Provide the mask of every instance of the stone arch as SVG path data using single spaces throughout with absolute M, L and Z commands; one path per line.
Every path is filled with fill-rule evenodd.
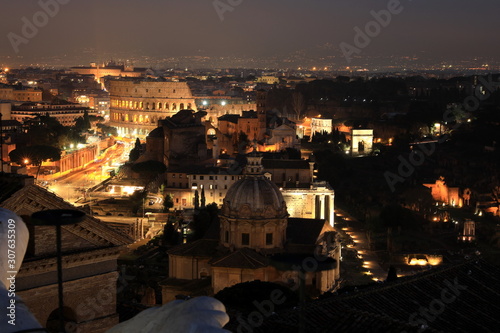
M 158 108 L 160 111 L 163 107 L 162 103 L 160 101 L 158 104 Z
M 176 111 L 177 109 L 176 103 L 173 103 L 172 106 L 172 111 Z
M 179 110 L 184 110 L 184 103 L 181 103 L 179 107 L 181 109 Z
M 169 103 L 165 103 L 165 110 L 169 111 L 170 109 Z
M 359 142 L 358 140 L 358 150 L 361 154 L 362 153 L 365 151 L 365 142 L 364 140 L 360 140 Z

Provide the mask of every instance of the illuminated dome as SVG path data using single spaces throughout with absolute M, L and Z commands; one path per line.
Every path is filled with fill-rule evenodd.
M 249 156 L 246 168 L 246 174 L 244 178 L 238 181 L 230 187 L 223 202 L 222 211 L 222 215 L 230 218 L 259 219 L 282 218 L 288 216 L 285 202 L 279 188 L 262 174 L 261 157 L 253 156 Z

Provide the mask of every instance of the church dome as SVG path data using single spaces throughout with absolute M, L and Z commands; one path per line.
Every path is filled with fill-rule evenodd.
M 222 208 L 222 215 L 231 218 L 256 219 L 264 219 L 283 218 L 288 216 L 286 205 L 280 190 L 277 186 L 263 175 L 262 157 L 255 153 L 255 148 L 253 153 L 247 156 L 247 164 L 245 167 L 245 177 L 232 185 L 229 189 L 224 200 Z
M 282 218 L 287 216 L 287 211 L 285 202 L 281 193 L 277 186 L 264 176 L 249 175 L 238 181 L 230 187 L 224 200 L 222 210 L 222 214 L 231 218 L 253 218 L 257 219 L 270 218 Z

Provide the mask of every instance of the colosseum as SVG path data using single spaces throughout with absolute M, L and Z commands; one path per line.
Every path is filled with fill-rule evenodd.
M 111 104 L 110 111 L 110 125 L 116 127 L 119 135 L 143 138 L 151 131 L 158 127 L 158 121 L 175 114 L 179 111 L 185 109 L 189 109 L 197 111 L 194 98 L 189 87 L 186 82 L 170 82 L 163 79 L 151 79 L 122 78 L 109 81 L 109 88 Z

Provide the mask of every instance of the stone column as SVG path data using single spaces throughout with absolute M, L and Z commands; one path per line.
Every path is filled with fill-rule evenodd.
M 325 195 L 321 195 L 319 196 L 320 202 L 320 219 L 325 219 Z
M 331 195 L 329 197 L 329 221 L 331 226 L 334 227 L 334 197 L 335 196 Z

